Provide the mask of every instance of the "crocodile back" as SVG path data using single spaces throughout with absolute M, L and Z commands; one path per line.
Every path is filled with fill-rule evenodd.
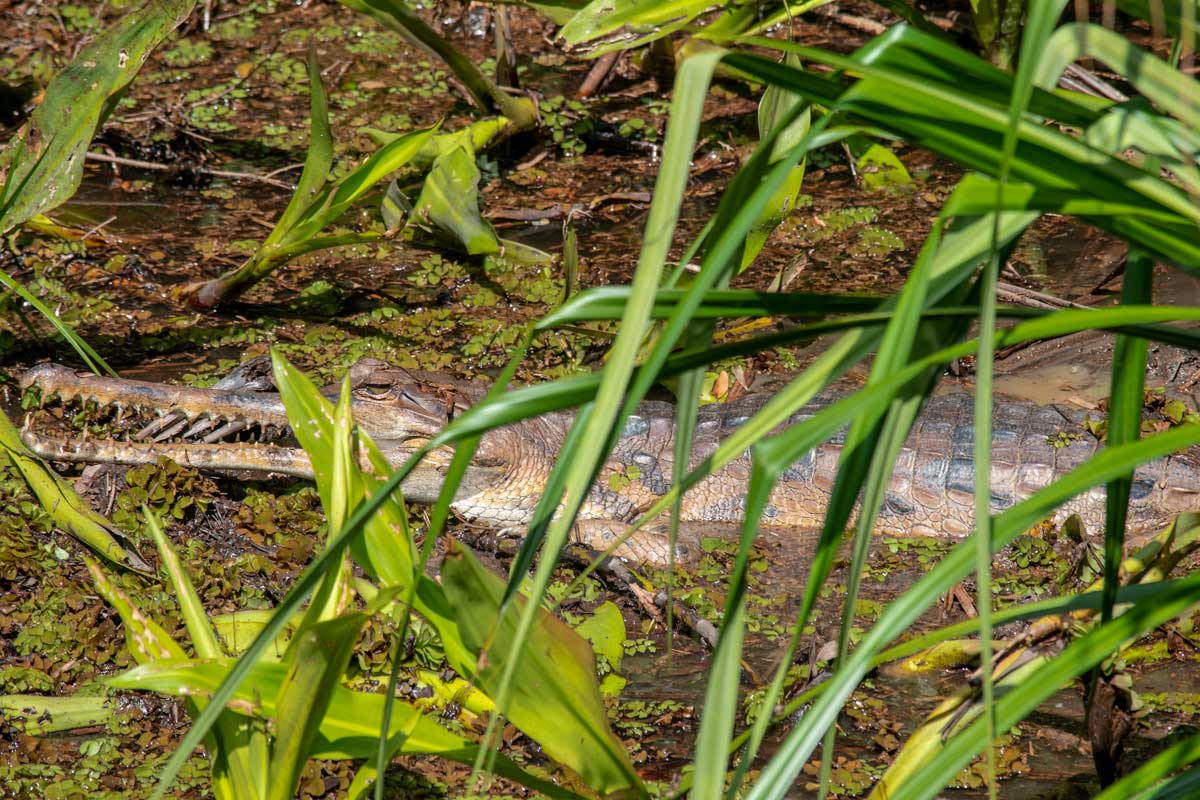
M 963 537 L 974 529 L 974 396 L 960 391 L 930 397 L 916 421 L 896 461 L 878 521 L 878 530 L 907 535 Z M 1095 455 L 1101 444 L 1083 426 L 1087 411 L 1068 406 L 1045 405 L 999 397 L 994 404 L 991 456 L 992 468 L 990 505 L 993 513 L 1007 509 L 1076 468 Z M 668 490 L 671 485 L 674 408 L 666 403 L 646 403 L 630 420 L 583 513 L 588 517 L 631 520 Z M 767 525 L 813 527 L 821 526 L 844 444 L 844 431 L 803 456 L 781 475 L 761 521 Z M 1134 473 L 1128 525 L 1134 531 L 1152 531 L 1180 512 L 1200 509 L 1200 461 L 1193 450 L 1145 464 Z M 750 469 L 749 456 L 744 453 L 720 471 L 697 484 L 684 498 L 684 521 L 735 522 L 743 516 Z M 728 404 L 716 404 L 700 409 L 690 466 L 696 466 L 767 401 L 766 397 L 752 397 Z M 1070 500 L 1054 513 L 1055 522 L 1078 513 L 1090 530 L 1103 528 L 1106 490 L 1099 485 Z M 832 398 L 822 395 L 790 418 L 787 425 L 800 423 L 828 405 Z

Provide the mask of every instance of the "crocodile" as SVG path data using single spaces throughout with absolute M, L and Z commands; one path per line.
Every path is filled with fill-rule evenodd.
M 30 450 L 51 461 L 141 464 L 166 456 L 185 466 L 222 471 L 275 473 L 312 478 L 313 469 L 304 451 L 287 443 L 290 431 L 284 407 L 261 363 L 248 365 L 210 390 L 95 376 L 47 363 L 28 371 L 20 383 L 37 394 L 40 404 L 110 408 L 117 412 L 104 437 L 53 435 L 27 423 L 21 434 Z M 973 395 L 959 390 L 929 397 L 897 459 L 875 529 L 886 534 L 963 537 L 974 529 Z M 557 411 L 485 433 L 451 507 L 461 518 L 490 528 L 519 531 L 530 519 L 574 415 Z M 1084 427 L 1085 409 L 998 397 L 994 406 L 990 505 L 995 512 L 1013 505 L 1089 459 L 1101 445 Z M 574 534 L 581 543 L 603 550 L 672 486 L 674 405 L 647 400 L 632 414 L 581 510 Z M 398 464 L 483 394 L 481 387 L 364 360 L 350 369 L 355 419 L 392 464 Z M 1133 477 L 1128 525 L 1133 532 L 1152 532 L 1182 511 L 1200 509 L 1200 452 L 1184 451 L 1140 467 Z M 779 529 L 820 527 L 844 440 L 844 433 L 809 452 L 781 475 L 760 523 Z M 682 499 L 682 522 L 735 523 L 743 518 L 750 459 L 745 453 L 694 486 Z M 691 458 L 692 466 L 711 454 L 722 440 L 762 406 L 767 396 L 752 395 L 700 408 Z M 407 500 L 434 503 L 449 463 L 449 450 L 432 452 L 402 485 Z M 638 531 L 616 551 L 618 556 L 658 565 L 668 559 L 667 538 L 662 525 Z M 1105 494 L 1102 485 L 1078 496 L 1054 512 L 1055 523 L 1077 513 L 1090 530 L 1104 526 Z M 786 424 L 801 423 L 837 396 L 823 394 L 794 414 Z M 134 427 L 123 417 L 133 409 Z M 160 415 L 145 426 L 147 413 Z

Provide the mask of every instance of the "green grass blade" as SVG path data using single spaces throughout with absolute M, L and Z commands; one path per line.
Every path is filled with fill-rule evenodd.
M 1155 785 L 1177 770 L 1200 760 L 1200 734 L 1196 734 L 1175 743 L 1097 795 L 1093 800 L 1125 800 L 1145 797 L 1144 792 L 1157 789 Z M 1197 771 L 1194 766 L 1191 771 Z
M 1139 48 L 1123 36 L 1093 23 L 1069 23 L 1057 29 L 1045 44 L 1040 56 L 1034 78 L 1037 85 L 1045 89 L 1053 88 L 1068 64 L 1085 57 L 1103 62 L 1123 76 L 1143 95 L 1161 108 L 1177 117 L 1194 130 L 1200 128 L 1200 96 L 1194 79 L 1174 69 L 1151 53 Z
M 307 64 L 310 87 L 310 136 L 305 162 L 297 187 L 287 206 L 264 243 L 269 246 L 282 238 L 312 209 L 326 183 L 333 159 L 333 141 L 328 115 L 328 100 L 321 78 L 315 48 L 310 47 Z
M 531 528 L 518 555 L 518 563 L 530 563 L 543 538 L 550 539 L 550 552 L 559 552 L 605 451 L 637 353 L 646 327 L 682 204 L 692 152 L 697 138 L 700 114 L 711 74 L 723 53 L 717 50 L 687 61 L 679 71 L 672 106 L 672 119 L 664 144 L 663 162 L 656 181 L 655 198 L 647 221 L 646 234 L 621 325 L 595 394 L 595 404 L 585 417 L 578 417 L 574 426 L 581 429 L 571 448 L 563 448 L 549 479 L 552 485 L 559 481 L 572 500 L 561 516 L 562 524 Z M 544 492 L 534 518 L 549 520 L 549 510 L 557 507 L 559 498 Z M 536 605 L 544 592 L 550 573 L 540 568 L 531 597 Z M 515 571 L 505 597 L 511 597 L 518 579 Z
M 885 644 L 900 635 L 942 594 L 969 573 L 973 562 L 974 542 L 967 541 L 957 546 L 910 589 L 891 604 L 867 633 L 802 721 L 782 742 L 776 754 L 762 770 L 759 779 L 746 795 L 749 800 L 783 797 L 819 741 L 823 731 L 834 719 L 853 689 L 866 674 L 873 658 Z M 1067 500 L 1090 487 L 1107 481 L 1127 470 L 1130 465 L 1144 463 L 1200 443 L 1200 426 L 1181 426 L 1169 431 L 1116 448 L 1105 449 L 1079 468 L 994 518 L 992 546 L 998 550 Z M 997 717 L 997 725 L 1004 725 L 1004 718 Z
M 0 271 L 0 283 L 33 307 L 50 323 L 76 352 L 89 370 L 98 374 L 106 373 L 116 378 L 117 374 L 89 344 L 64 322 L 48 306 L 5 272 Z
M 864 76 L 844 93 L 836 82 L 796 71 L 754 55 L 731 54 L 726 62 L 750 75 L 861 116 L 917 144 L 924 145 L 971 168 L 996 176 L 999 172 L 1009 111 L 959 86 L 956 79 L 934 80 L 912 77 L 889 65 L 883 57 L 893 51 L 871 51 L 871 62 L 827 55 L 818 50 L 774 44 L 778 47 Z M 1183 191 L 1155 173 L 1138 168 L 1049 127 L 1034 119 L 1021 119 L 1015 157 L 1009 162 L 1012 176 L 1043 189 L 1071 191 L 1085 198 L 1096 198 L 1176 215 L 1179 227 L 1168 230 L 1120 215 L 1087 217 L 1094 224 L 1140 242 L 1187 268 L 1200 268 L 1200 250 L 1193 234 L 1200 212 Z M 924 57 L 929 50 L 947 47 L 911 30 L 895 32 L 883 37 L 892 50 L 922 47 L 911 54 Z
M 1006 687 L 1006 693 L 995 702 L 996 724 L 1003 730 L 1016 724 L 1062 687 L 1119 650 L 1122 644 L 1161 625 L 1184 611 L 1193 604 L 1200 587 L 1200 575 L 1193 575 L 1172 583 L 1170 590 L 1162 592 L 1154 603 L 1143 603 L 1129 607 L 1122 616 L 1101 625 L 1069 644 L 1064 651 L 1036 669 L 1023 680 Z M 941 790 L 974 756 L 983 740 L 983 721 L 979 720 L 947 742 L 942 750 L 922 768 L 920 781 L 908 781 L 894 789 L 889 800 L 932 800 Z
M 632 283 L 632 298 L 610 353 L 593 406 L 586 419 L 575 422 L 582 430 L 574 450 L 561 452 L 555 469 L 565 469 L 564 490 L 566 497 L 561 515 L 547 526 L 544 551 L 551 555 L 560 552 L 601 460 L 617 418 L 649 316 L 655 290 L 660 280 L 680 210 L 698 130 L 699 117 L 711 74 L 723 52 L 714 50 L 685 61 L 678 74 L 672 106 L 672 122 L 667 131 L 662 165 L 656 181 L 655 196 L 647 223 L 647 232 Z M 530 596 L 510 645 L 517 652 L 524 647 L 549 584 L 556 558 L 543 558 L 534 576 Z M 498 708 L 507 708 L 516 672 L 517 659 L 509 659 L 494 695 Z M 536 537 L 531 530 L 524 547 L 537 547 Z M 495 730 L 494 716 L 485 740 L 489 741 Z M 558 499 L 544 495 L 542 503 L 556 504 Z M 506 595 L 512 596 L 512 580 Z
M 1147 344 L 1144 339 L 1121 334 L 1116 337 L 1111 370 L 1110 411 L 1108 419 L 1107 442 L 1111 447 L 1136 440 L 1140 435 L 1147 352 Z M 1132 483 L 1132 471 L 1109 483 L 1106 494 L 1106 512 L 1103 621 L 1111 620 L 1118 583 L 1118 572 L 1124 548 L 1125 526 Z M 1122 292 L 1122 304 L 1140 304 L 1150 301 L 1153 278 L 1153 262 L 1135 248 L 1131 248 L 1127 260 Z

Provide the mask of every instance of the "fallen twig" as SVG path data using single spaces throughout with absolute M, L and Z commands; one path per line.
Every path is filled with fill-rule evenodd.
M 587 98 L 591 96 L 602 86 L 615 66 L 620 55 L 620 51 L 612 51 L 602 56 L 596 61 L 576 93 L 578 98 Z
M 264 183 L 291 191 L 295 190 L 295 185 L 284 181 L 277 180 L 271 177 L 252 173 L 247 173 L 213 169 L 198 165 L 189 165 L 188 169 L 210 176 Z M 170 165 L 156 162 L 152 162 L 93 152 L 89 152 L 85 155 L 88 160 L 154 171 L 170 171 L 175 168 Z
M 586 203 L 560 204 L 542 209 L 497 209 L 489 211 L 487 215 L 489 219 L 522 222 L 535 222 L 563 218 L 571 218 L 588 215 L 600 206 L 612 202 L 649 203 L 651 199 L 650 192 L 616 192 L 594 197 Z

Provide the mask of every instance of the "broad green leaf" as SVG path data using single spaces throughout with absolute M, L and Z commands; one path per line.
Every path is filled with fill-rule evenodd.
M 1084 131 L 1082 139 L 1092 146 L 1107 152 L 1119 152 L 1135 149 L 1166 166 L 1187 189 L 1195 194 L 1200 194 L 1200 170 L 1196 166 L 1191 154 L 1200 150 L 1200 131 L 1195 131 L 1170 118 L 1163 117 L 1140 105 L 1135 100 L 1111 109 Z
M 906 168 L 891 150 L 878 143 L 873 143 L 856 159 L 856 165 L 863 182 L 868 189 L 876 191 L 896 188 L 910 184 L 912 180 Z
M 624 655 L 624 643 L 627 638 L 623 615 L 618 607 L 609 600 L 602 604 L 586 619 L 574 628 L 576 632 L 590 643 L 595 653 L 606 658 L 614 669 L 619 669 Z
M 438 157 L 425 181 L 421 194 L 415 203 L 409 223 L 430 224 L 440 231 L 447 233 L 471 255 L 483 255 L 500 252 L 501 243 L 495 231 L 479 212 L 478 187 L 480 176 L 473 153 L 464 145 L 460 143 Z
M 265 797 L 267 757 L 267 737 L 263 726 L 245 716 L 223 709 L 205 737 L 205 745 L 210 757 L 213 791 L 218 800 L 259 800 Z M 153 620 L 145 615 L 122 590 L 114 585 L 97 565 L 89 561 L 88 566 L 98 592 L 120 615 L 126 633 L 127 649 L 138 664 L 185 658 L 185 654 L 181 646 Z M 153 517 L 148 515 L 152 532 L 163 558 L 164 566 L 175 587 L 189 632 L 198 637 L 195 643 L 196 651 L 220 654 L 220 647 L 186 573 Z M 193 716 L 203 711 L 205 702 L 194 698 L 187 701 L 188 712 Z
M 330 472 L 322 497 L 330 538 L 336 538 L 364 492 L 363 481 L 357 462 L 357 451 L 351 405 L 351 389 L 348 375 L 343 380 L 338 404 L 332 415 L 332 436 L 327 440 L 332 450 L 328 465 Z M 349 560 L 343 557 L 337 568 L 329 571 L 314 596 L 296 631 L 306 633 L 316 622 L 332 620 L 344 612 L 352 602 L 353 592 Z M 286 660 L 293 661 L 296 655 L 290 649 Z M 299 638 L 294 638 L 292 646 L 299 646 Z
M 356 692 L 340 685 L 332 690 L 329 706 L 319 728 L 320 736 L 314 741 L 310 755 L 316 758 L 364 758 L 373 754 L 384 696 L 374 693 Z M 150 690 L 174 696 L 209 698 L 233 663 L 232 659 L 187 660 L 178 659 L 149 662 L 105 680 L 106 684 L 117 688 Z M 274 719 L 279 712 L 278 703 L 289 669 L 284 663 L 260 662 L 251 667 L 249 676 L 235 693 L 230 708 L 266 719 Z M 403 703 L 398 703 L 393 722 L 393 731 L 412 722 L 413 716 L 419 719 L 406 743 L 405 751 L 441 754 L 454 753 L 471 746 L 470 742 L 444 729 L 432 718 Z
M 324 505 L 332 496 L 332 474 L 335 434 L 333 408 L 306 376 L 277 353 L 272 353 L 275 379 L 298 441 L 311 456 L 318 490 Z M 401 495 L 398 491 L 379 497 L 381 508 L 364 520 L 362 538 L 356 537 L 350 547 L 353 558 L 375 579 L 386 587 L 410 587 L 414 579 L 416 556 Z M 449 610 L 441 587 L 422 573 L 418 577 L 414 608 L 439 629 L 448 660 L 457 668 L 473 663 L 473 655 L 464 647 Z M 359 448 L 364 452 L 370 471 L 358 471 L 348 487 L 350 508 L 359 509 L 364 497 L 375 496 L 391 471 L 390 465 L 366 435 L 360 431 L 357 435 Z
M 48 85 L 43 102 L 37 107 L 15 149 L 6 180 L 0 191 L 0 235 L 10 230 L 36 215 L 60 205 L 74 193 L 82 178 L 84 155 L 97 129 L 112 111 L 126 86 L 134 79 L 150 52 L 184 20 L 193 8 L 194 0 L 152 0 L 95 38 Z
M 321 723 L 310 757 L 325 759 L 350 759 L 367 758 L 374 755 L 384 700 L 382 694 L 352 691 L 342 685 L 333 689 L 327 711 Z M 203 661 L 190 660 L 162 661 L 146 664 L 105 680 L 106 684 L 119 688 L 148 689 L 175 696 L 211 698 L 234 663 L 233 658 Z M 477 745 L 442 728 L 435 720 L 404 703 L 396 703 L 391 729 L 393 733 L 408 730 L 403 752 L 434 754 L 470 765 L 477 754 Z M 260 662 L 249 666 L 247 678 L 233 694 L 231 705 L 265 719 L 274 718 L 278 713 L 277 700 L 288 669 L 284 664 Z M 575 796 L 545 780 L 529 774 L 504 757 L 498 757 L 496 773 L 552 797 L 569 798 Z
M 265 626 L 275 612 L 269 609 L 264 610 L 250 609 L 212 616 L 212 624 L 231 655 L 239 655 L 248 647 L 255 637 Z M 301 617 L 297 615 L 292 623 L 276 640 L 274 649 L 268 653 L 269 657 L 278 659 L 283 657 L 292 634 Z
M 969 174 L 962 179 L 943 207 L 943 215 L 977 215 L 998 207 L 1003 210 L 1050 212 L 1059 214 L 1125 216 L 1138 218 L 1148 223 L 1169 226 L 1179 231 L 1181 236 L 1189 232 L 1188 226 L 1175 215 L 1155 209 L 1109 201 L 1099 198 L 1080 196 L 1070 191 L 1042 189 L 1021 181 L 1010 181 L 1001 189 L 996 180 L 977 174 Z
M 83 696 L 57 697 L 27 694 L 0 695 L 0 712 L 7 724 L 11 724 L 27 735 L 40 736 L 86 727 L 105 725 L 113 719 L 117 709 L 109 698 L 96 696 Z
M 1139 48 L 1123 36 L 1098 25 L 1090 23 L 1070 23 L 1059 28 L 1052 34 L 1038 60 L 1033 79 L 1042 89 L 1053 89 L 1067 65 L 1081 58 L 1091 58 L 1102 62 L 1129 80 L 1145 97 L 1195 130 L 1200 128 L 1200 92 L 1195 78 L 1174 69 L 1153 54 Z
M 517 648 L 515 637 L 521 613 L 529 602 L 520 597 L 510 606 L 501 608 L 505 582 L 482 567 L 468 549 L 454 545 L 442 563 L 442 577 L 448 599 L 456 614 L 465 643 L 480 656 L 474 676 L 479 685 L 494 698 L 496 684 L 511 664 L 516 676 L 508 703 L 499 707 L 509 720 L 541 745 L 548 755 L 578 772 L 588 786 L 603 794 L 624 791 L 642 792 L 640 781 L 620 741 L 609 729 L 607 714 L 596 686 L 594 657 L 586 642 L 573 630 L 544 610 L 537 610 L 537 621 L 526 642 Z
M 1106 442 L 1108 446 L 1116 446 L 1137 440 L 1140 436 L 1144 396 L 1148 342 L 1143 338 L 1121 334 L 1116 336 L 1112 355 L 1110 401 Z M 1102 615 L 1104 622 L 1112 617 L 1116 593 L 1119 587 L 1118 572 L 1124 550 L 1128 506 L 1132 488 L 1133 474 L 1132 470 L 1110 481 L 1106 488 L 1105 551 L 1103 592 L 1105 600 Z M 1137 246 L 1129 249 L 1122 285 L 1121 305 L 1145 304 L 1151 301 L 1154 263 Z
M 336 440 L 335 421 L 327 402 L 301 374 L 276 355 L 275 361 L 277 382 L 299 441 L 309 450 L 315 464 L 321 465 L 317 472 L 318 487 L 323 499 L 333 495 L 333 465 L 337 460 L 333 444 Z M 478 641 L 466 640 L 460 627 L 463 623 L 462 610 L 448 603 L 441 586 L 421 575 L 413 606 L 438 628 L 450 663 L 463 675 L 473 676 L 479 652 Z M 545 699 L 540 693 L 530 697 L 522 697 L 515 701 L 509 717 L 551 755 L 556 757 L 556 743 L 542 738 L 554 735 L 555 729 L 537 725 Z M 395 527 L 388 521 L 391 514 L 403 514 L 402 505 L 391 506 L 390 502 L 366 524 L 367 534 L 375 533 L 377 540 L 367 542 L 366 551 L 389 546 L 384 536 L 394 541 L 398 530 L 408 531 L 406 527 Z M 564 677 L 551 670 L 547 678 L 552 685 L 541 690 L 558 692 L 559 696 L 570 696 L 581 691 L 573 682 L 565 688 L 558 687 Z M 378 470 L 373 475 L 386 474 L 386 463 L 363 433 L 359 441 Z M 542 636 L 542 628 L 548 626 L 553 631 L 566 630 L 576 643 L 579 639 L 560 623 L 548 617 L 550 621 L 538 623 L 537 635 Z M 352 508 L 363 494 L 362 485 L 351 485 L 348 496 Z M 395 585 L 411 586 L 411 567 L 404 565 L 407 576 L 401 575 Z M 379 563 L 384 554 L 371 552 L 365 564 Z M 594 668 L 586 673 L 591 691 L 595 692 Z M 398 545 L 406 553 L 411 553 L 411 542 L 406 540 Z M 502 588 L 499 578 L 489 575 L 491 581 Z M 490 682 L 479 680 L 481 686 L 488 690 Z M 358 480 L 379 480 L 361 475 Z M 390 570 L 398 573 L 396 564 Z
M 502 117 L 478 120 L 459 130 L 436 134 L 428 140 L 411 160 L 411 165 L 417 169 L 428 170 L 437 158 L 455 147 L 466 145 L 471 152 L 480 152 L 486 150 L 489 146 L 506 128 L 508 120 Z M 402 134 L 367 127 L 360 130 L 370 136 L 377 145 L 384 146 L 400 138 Z
M 384 146 L 369 157 L 366 161 L 339 180 L 334 186 L 333 196 L 328 210 L 323 212 L 326 224 L 341 215 L 354 202 L 391 173 L 408 165 L 422 150 L 439 129 L 440 124 L 428 128 L 411 132 Z
M 759 104 L 757 117 L 760 140 L 767 140 L 774 131 L 769 162 L 773 163 L 785 157 L 809 132 L 811 115 L 802 98 L 771 84 L 764 92 Z M 789 174 L 786 180 L 769 200 L 765 209 L 747 234 L 740 267 L 742 271 L 751 264 L 760 252 L 771 232 L 793 211 L 802 186 L 806 160 L 802 158 Z M 801 69 L 800 60 L 792 54 L 786 54 L 785 63 L 796 69 Z
M 713 6 L 713 0 L 593 0 L 580 10 L 562 27 L 558 35 L 569 44 L 577 45 L 621 31 L 620 37 L 628 42 L 645 42 L 633 32 L 654 31 L 655 38 L 685 25 Z
M 323 507 L 329 508 L 335 503 L 333 466 L 337 459 L 334 408 L 302 371 L 298 370 L 277 353 L 272 353 L 276 384 L 298 441 L 310 456 L 313 466 L 317 488 Z M 369 523 L 364 535 L 365 550 L 354 549 L 355 556 L 371 576 L 389 586 L 407 586 L 413 579 L 415 555 L 408 531 L 402 498 L 395 496 L 386 499 L 386 511 L 376 517 L 378 524 Z M 358 442 L 366 450 L 367 463 L 382 470 L 387 462 L 367 436 L 359 431 Z M 360 501 L 366 489 L 366 476 L 361 474 L 344 489 L 347 494 L 345 502 L 352 508 Z M 394 523 L 399 523 L 398 527 L 389 527 Z
M 575 627 L 576 632 L 590 643 L 594 652 L 608 661 L 612 671 L 602 679 L 599 689 L 603 696 L 616 696 L 624 688 L 627 682 L 619 673 L 624 654 L 624 643 L 627 637 L 623 615 L 613 603 L 606 601 L 594 611 L 592 615 Z
M 287 669 L 276 700 L 275 737 L 272 748 L 268 800 L 287 800 L 295 796 L 296 788 L 336 689 L 341 686 L 341 681 L 358 634 L 368 617 L 363 613 L 354 613 L 316 623 L 301 629 L 296 635 L 285 662 Z

